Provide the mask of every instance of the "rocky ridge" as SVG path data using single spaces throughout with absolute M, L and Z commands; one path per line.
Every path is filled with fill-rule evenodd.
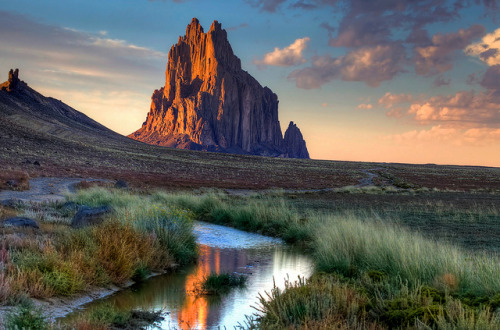
M 278 97 L 268 87 L 264 87 L 246 71 L 242 70 L 240 59 L 235 55 L 227 38 L 227 33 L 216 20 L 206 34 L 198 20 L 194 17 L 186 30 L 186 35 L 179 38 L 178 43 L 169 50 L 165 86 L 153 92 L 150 110 L 145 121 L 139 130 L 128 136 L 146 143 L 178 148 L 293 158 L 309 158 L 306 146 L 299 129 L 294 124 L 288 127 L 293 130 L 284 134 L 289 138 L 284 140 L 278 118 Z

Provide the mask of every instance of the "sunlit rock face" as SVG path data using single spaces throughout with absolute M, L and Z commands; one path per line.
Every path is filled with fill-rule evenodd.
M 278 98 L 269 88 L 263 87 L 249 74 L 241 68 L 241 61 L 233 52 L 225 31 L 216 20 L 206 34 L 198 20 L 194 18 L 187 27 L 185 36 L 179 38 L 178 43 L 171 48 L 168 57 L 165 86 L 153 92 L 150 110 L 145 121 L 140 129 L 128 137 L 152 144 L 178 148 L 283 157 L 295 157 L 296 153 L 289 153 L 285 151 L 278 115 Z

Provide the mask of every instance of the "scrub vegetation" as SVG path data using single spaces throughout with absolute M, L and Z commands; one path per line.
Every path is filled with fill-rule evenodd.
M 97 226 L 75 229 L 69 228 L 69 220 L 73 213 L 61 203 L 25 206 L 15 212 L 35 217 L 40 223 L 41 230 L 22 229 L 22 235 L 9 229 L 2 229 L 2 246 L 0 252 L 0 301 L 4 304 L 15 304 L 23 301 L 25 297 L 42 297 L 70 295 L 110 283 L 122 284 L 131 279 L 142 280 L 152 272 L 194 261 L 197 255 L 192 218 L 280 238 L 305 250 L 316 264 L 316 273 L 308 279 L 289 280 L 284 289 L 276 288 L 262 295 L 255 315 L 249 315 L 242 327 L 263 329 L 336 327 L 382 329 L 390 328 L 495 329 L 500 328 L 500 265 L 497 236 L 500 225 L 498 195 L 490 194 L 417 190 L 411 191 L 340 191 L 309 193 L 290 193 L 279 191 L 232 196 L 219 191 L 206 191 L 200 194 L 155 192 L 144 195 L 94 187 L 69 196 L 68 200 L 78 205 L 97 206 L 110 205 L 115 211 L 107 221 Z M 200 286 L 200 291 L 217 293 L 234 284 L 240 286 L 245 281 L 226 274 L 211 274 Z M 470 245 L 464 232 L 481 237 L 478 244 Z M 38 314 L 36 310 L 29 310 L 35 322 Z M 95 322 L 81 319 L 96 328 Z M 111 327 L 109 320 L 102 328 Z M 0 209 L 5 214 L 13 210 Z
M 36 204 L 24 206 L 15 211 L 19 214 L 34 216 L 40 226 L 40 230 L 8 227 L 0 229 L 0 305 L 15 304 L 25 297 L 42 298 L 57 296 L 71 296 L 75 294 L 111 284 L 123 285 L 132 279 L 139 282 L 153 272 L 163 272 L 177 265 L 194 262 L 197 256 L 197 250 L 191 213 L 177 208 L 160 205 L 147 198 L 121 191 L 111 191 L 100 188 L 84 190 L 70 197 L 71 203 Z M 102 224 L 78 229 L 71 228 L 70 220 L 75 211 L 69 209 L 67 205 L 110 206 L 115 210 Z

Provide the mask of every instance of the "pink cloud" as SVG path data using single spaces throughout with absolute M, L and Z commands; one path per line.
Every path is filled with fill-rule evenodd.
M 264 66 L 268 65 L 273 66 L 292 66 L 302 64 L 308 61 L 303 57 L 303 53 L 307 46 L 308 42 L 311 41 L 309 37 L 299 39 L 295 40 L 292 44 L 286 47 L 281 49 L 277 47 L 271 52 L 265 54 L 263 58 L 258 60 L 255 60 L 254 63 L 259 66 Z
M 378 101 L 378 104 L 382 105 L 386 108 L 391 108 L 397 105 L 405 103 L 409 103 L 413 101 L 413 96 L 410 94 L 400 93 L 402 94 L 395 94 L 388 92 L 382 96 Z
M 491 66 L 500 64 L 500 27 L 491 33 L 485 35 L 479 42 L 473 43 L 466 47 L 464 53 L 468 55 L 477 57 L 488 65 Z
M 334 79 L 341 79 L 345 81 L 355 81 L 364 82 L 368 85 L 374 87 L 379 86 L 381 82 L 390 80 L 399 73 L 404 71 L 402 67 L 405 58 L 403 45 L 396 43 L 359 48 L 351 51 L 344 56 L 334 58 L 329 55 L 313 57 L 312 65 L 303 69 L 293 71 L 288 78 L 291 80 L 295 80 L 297 87 L 307 89 L 318 88 Z
M 371 104 L 359 104 L 356 108 L 356 109 L 365 110 L 369 110 L 373 108 L 373 105 Z
M 413 59 L 415 63 L 415 70 L 417 74 L 424 75 L 432 75 L 442 73 L 448 71 L 453 68 L 452 60 L 452 56 L 455 51 L 463 49 L 472 42 L 471 41 L 484 35 L 485 29 L 483 25 L 476 24 L 467 29 L 460 29 L 458 32 L 454 33 L 443 34 L 439 33 L 433 36 L 430 45 L 418 46 L 414 48 L 414 55 Z

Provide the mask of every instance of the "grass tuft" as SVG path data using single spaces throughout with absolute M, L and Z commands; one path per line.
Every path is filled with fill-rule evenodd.
M 200 288 L 199 293 L 211 295 L 212 294 L 220 294 L 228 292 L 231 288 L 238 287 L 245 287 L 247 279 L 245 276 L 241 275 L 225 273 L 218 274 L 214 273 L 209 274 L 211 275 L 206 276 L 201 284 Z
M 44 315 L 41 309 L 35 307 L 32 302 L 28 300 L 29 301 L 24 301 L 13 311 L 6 314 L 5 319 L 5 329 L 10 330 L 24 329 L 37 330 L 44 330 L 50 328 L 50 323 Z

